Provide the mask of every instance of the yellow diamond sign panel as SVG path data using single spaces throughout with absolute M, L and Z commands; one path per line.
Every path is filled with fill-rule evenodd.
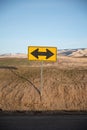
M 56 61 L 57 59 L 57 48 L 55 47 L 45 47 L 33 46 L 29 46 L 28 49 L 28 59 L 31 60 L 45 61 Z

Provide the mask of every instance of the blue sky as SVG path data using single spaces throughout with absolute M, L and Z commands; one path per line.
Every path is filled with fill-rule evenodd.
M 0 54 L 5 53 L 27 53 L 27 47 L 30 46 L 53 46 L 58 48 L 58 49 L 79 48 L 87 48 L 87 1 L 85 0 L 0 0 Z

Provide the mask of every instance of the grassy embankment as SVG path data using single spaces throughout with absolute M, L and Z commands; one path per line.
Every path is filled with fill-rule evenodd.
M 0 59 L 0 109 L 5 110 L 11 110 L 9 111 L 19 110 L 64 110 L 68 111 L 73 110 L 83 110 L 83 111 L 87 110 L 87 59 L 85 58 L 75 58 L 59 57 L 58 61 L 55 63 L 47 62 L 44 63 L 43 74 L 43 81 L 42 98 L 40 95 L 40 62 L 30 61 L 26 60 L 28 59 L 24 59 L 10 58 Z

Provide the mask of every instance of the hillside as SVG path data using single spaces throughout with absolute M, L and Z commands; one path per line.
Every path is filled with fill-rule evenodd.
M 10 53 L 6 53 L 4 54 L 0 54 L 0 58 L 27 58 L 27 55 L 22 53 L 13 53 L 15 54 Z
M 58 51 L 60 56 L 64 56 L 77 57 L 87 57 L 87 49 L 83 48 L 85 49 L 68 49 L 60 50 Z
M 86 110 L 87 112 L 87 59 L 85 58 L 75 58 L 63 56 L 59 56 L 57 62 L 52 62 L 54 63 L 48 62 L 44 62 L 43 67 L 43 80 L 42 97 L 40 93 L 41 91 L 40 74 L 40 70 L 41 62 L 29 61 L 27 59 L 21 58 L 23 59 L 13 58 L 1 58 L 0 61 L 0 109 L 3 110 L 7 110 L 11 111 L 18 110 L 44 110 L 64 110 L 68 111 L 73 110 Z
M 87 57 L 87 49 L 81 50 L 82 49 L 78 50 L 77 51 L 72 53 L 71 55 L 70 53 L 70 56 L 75 57 Z

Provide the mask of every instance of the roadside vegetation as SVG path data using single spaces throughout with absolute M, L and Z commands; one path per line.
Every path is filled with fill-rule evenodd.
M 87 111 L 87 59 L 85 58 L 81 59 L 79 58 L 59 57 L 57 62 L 52 62 L 54 63 L 48 62 L 44 62 L 43 65 L 43 80 L 42 97 L 41 94 L 41 88 L 40 75 L 41 63 L 36 61 L 29 61 L 25 58 L 26 59 L 10 58 L 6 58 L 0 59 L 0 110 L 17 111 L 15 110 L 21 111 L 25 110 L 29 111 L 32 110 L 36 111 L 43 110 L 41 111 L 50 110 L 60 110 L 73 111 L 71 110 L 77 111 L 81 110 L 83 111 Z

